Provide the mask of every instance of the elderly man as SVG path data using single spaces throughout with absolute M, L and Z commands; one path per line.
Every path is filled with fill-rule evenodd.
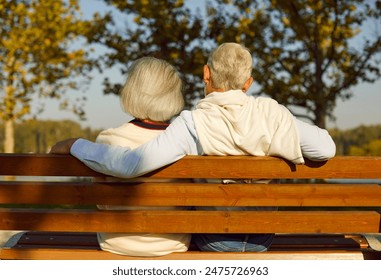
M 296 164 L 304 164 L 304 157 L 317 161 L 327 160 L 335 155 L 336 146 L 327 131 L 296 119 L 286 108 L 270 98 L 248 96 L 246 92 L 254 81 L 251 76 L 252 66 L 252 56 L 246 48 L 236 43 L 226 43 L 221 45 L 213 51 L 204 67 L 205 98 L 200 100 L 195 110 L 182 112 L 166 130 L 155 139 L 133 150 L 126 148 L 116 147 L 98 144 L 82 139 L 70 139 L 59 142 L 52 149 L 52 153 L 70 153 L 96 171 L 115 176 L 127 178 L 139 176 L 174 162 L 186 155 L 242 155 L 265 156 L 279 156 L 291 161 Z M 252 234 L 248 235 L 197 235 L 195 239 L 196 244 L 203 250 L 220 251 L 265 251 L 271 245 L 272 235 L 266 234 Z

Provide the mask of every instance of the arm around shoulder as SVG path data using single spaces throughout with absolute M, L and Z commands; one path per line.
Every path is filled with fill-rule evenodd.
M 198 154 L 197 142 L 190 128 L 191 124 L 185 115 L 179 117 L 163 132 L 159 136 L 135 149 L 131 150 L 131 148 L 94 143 L 83 139 L 76 140 L 71 146 L 70 153 L 91 168 L 99 172 L 117 177 L 128 178 L 140 176 L 147 173 L 174 162 L 188 154 Z

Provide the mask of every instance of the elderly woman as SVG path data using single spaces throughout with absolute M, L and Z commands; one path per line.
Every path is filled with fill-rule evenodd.
M 135 119 L 116 128 L 112 128 L 102 131 L 97 137 L 96 142 L 115 146 L 135 148 L 157 136 L 167 128 L 171 119 L 183 109 L 184 102 L 182 92 L 182 82 L 178 72 L 173 66 L 165 61 L 151 57 L 144 57 L 137 60 L 132 64 L 127 73 L 127 78 L 120 95 L 121 105 L 125 111 Z M 160 234 L 150 233 L 139 235 L 135 234 L 115 233 L 98 233 L 98 239 L 100 246 L 103 250 L 118 254 L 134 256 L 158 256 L 168 254 L 174 252 L 180 252 L 187 251 L 190 241 L 190 234 Z M 119 210 L 138 209 L 135 207 L 119 206 L 99 205 L 98 208 L 105 210 Z

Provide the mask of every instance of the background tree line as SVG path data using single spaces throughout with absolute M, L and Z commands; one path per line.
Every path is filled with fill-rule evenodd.
M 94 130 L 88 127 L 83 127 L 77 122 L 67 120 L 63 121 L 41 120 L 30 120 L 15 124 L 15 134 L 17 139 L 15 149 L 15 153 L 44 153 L 48 152 L 51 146 L 60 140 L 73 137 L 80 137 L 94 141 L 101 130 Z M 346 130 L 332 129 L 329 131 L 335 141 L 337 148 L 337 155 L 381 156 L 381 124 L 372 126 L 361 126 L 351 129 Z M 3 126 L 0 123 L 0 142 L 4 137 L 2 130 Z M 0 152 L 4 151 L 0 147 Z
M 86 117 L 81 105 L 87 100 L 79 91 L 91 81 L 93 71 L 101 71 L 104 75 L 104 94 L 118 94 L 121 84 L 107 75 L 109 68 L 117 68 L 124 75 L 132 61 L 143 56 L 153 56 L 166 60 L 176 66 L 183 75 L 187 108 L 191 108 L 203 94 L 202 69 L 211 50 L 223 42 L 232 41 L 245 45 L 252 52 L 254 60 L 253 76 L 255 81 L 251 94 L 260 94 L 272 97 L 302 117 L 324 128 L 327 118 L 334 118 L 333 113 L 337 100 L 351 98 L 353 86 L 363 82 L 372 83 L 381 77 L 381 0 L 215 0 L 203 1 L 197 9 L 190 8 L 192 0 L 96 0 L 111 8 L 88 17 L 84 16 L 79 0 L 0 0 L 0 117 L 4 130 L 4 152 L 13 152 L 15 145 L 15 124 L 38 114 L 44 107 L 31 108 L 32 100 L 50 98 L 61 99 L 61 109 L 71 110 L 81 118 Z M 101 48 L 101 52 L 94 51 Z
M 380 125 L 366 126 L 360 126 L 352 129 L 346 130 L 342 130 L 334 129 L 330 130 L 330 134 L 331 134 L 336 144 L 337 148 L 337 155 L 367 156 L 381 156 L 381 123 Z
M 15 143 L 15 153 L 47 153 L 54 144 L 63 139 L 75 137 L 80 137 L 94 141 L 101 130 L 94 130 L 88 127 L 82 127 L 79 123 L 69 120 L 60 121 L 44 120 L 30 120 L 15 124 L 15 136 L 17 140 Z M 3 141 L 4 137 L 4 133 L 2 133 L 3 125 L 0 123 L 0 141 Z M 0 152 L 4 152 L 1 148 L 0 146 Z

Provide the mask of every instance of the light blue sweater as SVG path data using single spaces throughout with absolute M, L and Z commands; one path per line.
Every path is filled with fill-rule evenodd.
M 142 145 L 135 149 L 126 148 L 94 143 L 83 139 L 79 139 L 71 146 L 71 154 L 83 162 L 91 168 L 99 172 L 110 175 L 123 178 L 130 178 L 140 176 L 174 162 L 187 155 L 203 155 L 204 153 L 200 143 L 192 116 L 192 111 L 183 111 L 169 127 L 155 139 Z M 300 144 L 303 156 L 311 160 L 318 161 L 323 161 L 328 159 L 334 157 L 336 150 L 335 144 L 327 131 L 316 126 L 308 124 L 299 120 L 295 119 L 296 126 L 299 133 Z

